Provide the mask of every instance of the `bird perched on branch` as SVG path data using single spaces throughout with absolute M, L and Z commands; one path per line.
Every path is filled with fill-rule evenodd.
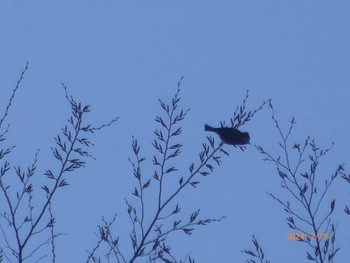
M 223 142 L 223 143 L 231 145 L 242 145 L 249 144 L 250 140 L 250 138 L 249 133 L 239 131 L 238 129 L 225 127 L 215 128 L 205 124 L 205 131 L 209 131 L 217 133 L 220 137 L 220 138 Z

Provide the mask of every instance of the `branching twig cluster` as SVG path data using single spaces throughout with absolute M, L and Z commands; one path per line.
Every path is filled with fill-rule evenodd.
M 259 245 L 258 241 L 253 234 L 252 239 L 252 241 L 254 245 L 255 251 L 254 253 L 252 250 L 247 250 L 241 251 L 244 253 L 250 256 L 255 259 L 253 259 L 247 260 L 247 263 L 270 263 L 270 261 L 266 260 L 265 257 L 262 247 Z M 255 260 L 257 259 L 258 261 Z
M 328 210 L 325 204 L 325 197 L 334 181 L 343 170 L 343 166 L 340 164 L 330 178 L 324 181 L 324 186 L 320 188 L 318 170 L 319 163 L 324 156 L 329 152 L 333 145 L 329 148 L 321 150 L 309 136 L 302 145 L 297 143 L 290 145 L 289 140 L 295 123 L 294 118 L 291 121 L 287 133 L 283 133 L 275 116 L 272 104 L 270 102 L 270 107 L 272 111 L 272 118 L 279 133 L 281 140 L 279 145 L 282 150 L 282 154 L 276 157 L 273 156 L 267 152 L 260 146 L 255 146 L 264 157 L 263 161 L 268 161 L 274 163 L 278 174 L 281 180 L 281 187 L 289 193 L 293 201 L 285 201 L 271 193 L 267 193 L 282 206 L 288 215 L 286 224 L 298 234 L 296 239 L 307 244 L 312 249 L 307 254 L 307 258 L 312 261 L 320 263 L 326 262 L 333 262 L 335 256 L 339 249 L 335 245 L 335 233 L 336 228 L 331 219 L 331 216 L 335 208 L 335 198 L 330 202 Z
M 345 170 L 342 165 L 339 170 L 339 174 L 340 173 L 342 178 L 348 183 L 350 184 L 350 174 L 346 174 Z M 348 206 L 345 206 L 344 210 L 347 215 L 350 215 L 350 210 Z
M 132 137 L 132 148 L 135 159 L 129 159 L 133 170 L 133 175 L 137 182 L 132 194 L 138 202 L 134 204 L 126 199 L 127 209 L 131 224 L 130 238 L 133 253 L 129 258 L 118 249 L 119 237 L 114 240 L 111 236 L 111 224 L 105 224 L 99 228 L 103 227 L 104 231 L 100 233 L 100 240 L 94 250 L 90 253 L 87 261 L 100 262 L 102 258 L 96 257 L 97 251 L 102 241 L 106 241 L 109 247 L 115 250 L 114 256 L 118 262 L 134 262 L 140 258 L 144 262 L 195 262 L 191 257 L 186 257 L 185 261 L 177 260 L 173 254 L 168 239 L 174 232 L 182 232 L 190 236 L 197 226 L 204 226 L 210 223 L 222 220 L 224 217 L 216 219 L 211 218 L 199 219 L 200 210 L 193 211 L 189 217 L 182 214 L 180 204 L 176 203 L 176 199 L 180 196 L 184 189 L 190 186 L 196 188 L 200 182 L 200 176 L 208 176 L 214 169 L 214 165 L 221 165 L 221 154 L 229 155 L 227 151 L 223 149 L 223 142 L 216 143 L 213 137 L 207 136 L 207 143 L 203 143 L 197 164 L 193 162 L 189 165 L 187 175 L 182 171 L 180 172 L 173 162 L 181 153 L 182 145 L 175 140 L 182 134 L 181 123 L 185 118 L 190 110 L 179 109 L 181 78 L 176 93 L 169 104 L 158 100 L 165 116 L 158 116 L 154 119 L 160 128 L 153 131 L 156 137 L 152 144 L 157 153 L 153 155 L 152 162 L 155 168 L 153 176 L 147 176 L 142 171 L 142 166 L 147 159 L 141 155 L 141 148 L 136 138 Z M 246 103 L 248 96 L 248 92 L 241 106 L 236 109 L 234 116 L 230 121 L 232 126 L 236 128 L 248 122 L 267 102 L 263 103 L 260 107 L 252 112 L 246 110 Z M 150 188 L 152 192 L 156 191 L 156 199 L 151 203 L 146 203 L 145 194 L 146 196 Z M 169 191 L 168 178 L 178 178 L 178 184 Z M 153 205 L 156 211 L 152 214 L 148 211 L 155 210 L 148 208 Z M 226 125 L 222 121 L 220 125 Z
M 8 261 L 12 262 L 11 258 L 15 258 L 17 262 L 22 263 L 30 258 L 38 262 L 49 256 L 42 248 L 47 245 L 51 245 L 51 254 L 52 262 L 56 262 L 55 242 L 55 238 L 61 235 L 60 233 L 55 233 L 54 227 L 56 222 L 52 208 L 52 201 L 58 190 L 68 185 L 67 177 L 67 173 L 77 170 L 85 165 L 84 157 L 92 157 L 87 150 L 92 144 L 88 137 L 82 135 L 85 133 L 92 133 L 114 123 L 117 119 L 112 120 L 110 123 L 97 128 L 84 124 L 83 120 L 86 114 L 90 111 L 90 107 L 77 102 L 67 93 L 67 88 L 63 85 L 66 93 L 66 97 L 73 113 L 64 127 L 61 134 L 56 136 L 55 140 L 56 146 L 51 148 L 53 155 L 58 162 L 58 165 L 55 170 L 51 169 L 46 170 L 44 175 L 50 180 L 40 188 L 36 185 L 33 178 L 36 176 L 39 150 L 35 155 L 33 163 L 26 169 L 19 165 L 12 167 L 8 159 L 14 147 L 4 148 L 0 148 L 0 159 L 1 163 L 0 174 L 0 190 L 1 194 L 0 227 L 4 241 L 5 246 L 1 248 L 1 260 L 5 256 Z M 28 62 L 10 98 L 4 114 L 0 121 L 0 128 L 8 114 L 11 105 L 24 74 L 28 67 Z M 8 127 L 1 133 L 0 140 L 3 144 L 5 140 L 5 136 L 8 131 Z M 45 200 L 40 204 L 33 202 L 34 193 L 40 201 L 40 196 Z M 10 177 L 13 171 L 17 179 L 15 184 Z
M 117 214 L 109 222 L 103 218 L 98 233 L 99 240 L 93 249 L 88 253 L 87 262 L 102 262 L 99 251 L 103 247 L 108 247 L 104 257 L 108 262 L 117 262 L 132 263 L 138 261 L 153 263 L 158 262 L 194 263 L 194 259 L 188 255 L 182 260 L 177 259 L 171 248 L 169 239 L 176 233 L 191 235 L 197 227 L 220 221 L 224 218 L 200 218 L 200 209 L 195 210 L 189 215 L 184 214 L 178 201 L 185 188 L 198 187 L 201 176 L 206 176 L 212 173 L 216 165 L 220 165 L 223 155 L 229 155 L 222 142 L 216 142 L 213 136 L 207 136 L 196 162 L 190 162 L 187 171 L 181 170 L 173 163 L 181 155 L 182 145 L 178 140 L 182 133 L 181 123 L 187 116 L 189 109 L 180 109 L 180 91 L 182 79 L 178 82 L 177 91 L 169 104 L 159 100 L 163 114 L 155 117 L 155 121 L 159 127 L 154 132 L 155 138 L 152 145 L 156 153 L 152 157 L 151 161 L 155 172 L 150 176 L 143 172 L 143 166 L 146 162 L 137 139 L 133 137 L 131 144 L 134 157 L 129 159 L 136 184 L 132 192 L 133 200 L 125 199 L 130 225 L 131 254 L 120 249 L 120 238 L 111 228 L 116 224 Z M 59 190 L 68 185 L 68 173 L 84 167 L 86 158 L 94 158 L 88 150 L 93 144 L 87 135 L 112 125 L 118 118 L 97 127 L 85 123 L 85 115 L 90 112 L 90 106 L 81 104 L 68 95 L 67 89 L 62 83 L 66 98 L 71 108 L 71 115 L 61 133 L 54 138 L 56 145 L 50 149 L 58 164 L 56 168 L 47 169 L 44 173 L 47 179 L 40 188 L 33 178 L 37 177 L 38 149 L 31 164 L 26 169 L 21 165 L 11 165 L 9 158 L 16 146 L 0 147 L 0 198 L 2 205 L 0 209 L 0 228 L 3 245 L 0 245 L 0 262 L 25 262 L 30 259 L 39 262 L 50 259 L 53 263 L 57 261 L 55 239 L 63 234 L 55 232 L 56 220 L 53 207 L 53 200 Z M 283 207 L 287 215 L 287 224 L 297 235 L 295 239 L 308 245 L 307 259 L 319 263 L 332 263 L 339 249 L 336 245 L 336 227 L 331 217 L 335 209 L 335 198 L 326 206 L 326 196 L 334 182 L 340 176 L 350 184 L 350 176 L 345 173 L 344 164 L 340 164 L 331 176 L 321 184 L 319 178 L 319 164 L 322 159 L 332 148 L 320 149 L 309 136 L 303 143 L 290 144 L 290 139 L 295 123 L 293 117 L 287 132 L 283 132 L 275 116 L 271 101 L 265 101 L 255 110 L 249 111 L 246 105 L 249 95 L 248 90 L 241 105 L 236 108 L 228 126 L 224 120 L 220 122 L 221 127 L 229 127 L 237 129 L 248 122 L 269 102 L 274 123 L 281 139 L 279 144 L 282 154 L 275 156 L 269 153 L 260 146 L 255 147 L 264 156 L 264 160 L 274 164 L 281 181 L 281 187 L 288 193 L 291 200 L 284 200 L 272 193 L 267 193 Z M 10 126 L 3 127 L 18 89 L 28 68 L 27 63 L 10 97 L 4 113 L 0 118 L 0 144 L 4 145 Z M 247 263 L 269 263 L 254 234 L 252 239 L 255 249 L 241 251 L 252 258 Z M 350 209 L 346 205 L 345 212 L 350 215 Z M 245 146 L 237 146 L 243 151 Z M 174 177 L 178 182 L 173 185 Z M 44 252 L 44 247 L 51 248 Z M 11 173 L 16 180 L 14 184 Z M 152 192 L 156 194 L 152 200 Z M 38 204 L 37 200 L 43 201 Z

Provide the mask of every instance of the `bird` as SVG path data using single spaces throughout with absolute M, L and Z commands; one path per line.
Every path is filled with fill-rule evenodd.
M 250 137 L 248 132 L 242 132 L 237 129 L 233 128 L 225 127 L 215 128 L 205 124 L 204 129 L 206 131 L 214 132 L 218 134 L 223 143 L 235 146 L 238 145 L 242 145 L 249 144 L 250 142 Z

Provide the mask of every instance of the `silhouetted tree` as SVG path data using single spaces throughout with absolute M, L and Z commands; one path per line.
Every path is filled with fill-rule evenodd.
M 222 155 L 229 155 L 225 149 L 224 142 L 215 142 L 214 137 L 206 136 L 207 142 L 202 144 L 202 149 L 199 153 L 199 161 L 189 163 L 187 172 L 174 163 L 181 153 L 182 145 L 180 139 L 182 132 L 181 122 L 186 118 L 189 110 L 180 107 L 180 91 L 181 79 L 178 84 L 177 91 L 169 103 L 159 100 L 163 114 L 155 117 L 155 121 L 158 127 L 154 132 L 155 138 L 152 144 L 155 151 L 151 163 L 154 167 L 154 172 L 152 176 L 144 174 L 142 167 L 146 164 L 146 159 L 136 138 L 132 138 L 132 147 L 134 158 L 129 158 L 132 168 L 135 185 L 132 194 L 134 201 L 126 199 L 127 210 L 130 220 L 130 235 L 132 252 L 120 251 L 120 238 L 113 226 L 118 227 L 116 216 L 108 223 L 104 218 L 102 223 L 99 227 L 99 240 L 94 248 L 90 251 L 86 262 L 103 262 L 98 250 L 107 249 L 104 256 L 107 262 L 113 261 L 120 262 L 134 262 L 139 259 L 143 262 L 194 262 L 193 258 L 187 257 L 182 260 L 176 259 L 172 251 L 169 238 L 174 232 L 182 232 L 190 236 L 196 227 L 205 225 L 222 220 L 225 217 L 217 218 L 200 218 L 200 209 L 196 209 L 189 215 L 184 214 L 181 209 L 182 205 L 178 203 L 178 197 L 182 194 L 184 189 L 191 187 L 195 188 L 199 186 L 200 178 L 213 172 L 215 165 L 220 165 L 222 161 Z M 248 91 L 241 106 L 237 107 L 230 121 L 230 128 L 237 129 L 244 124 L 250 121 L 255 114 L 262 109 L 266 102 L 254 111 L 247 110 L 246 103 L 248 96 Z M 177 178 L 178 182 L 177 186 L 171 188 L 172 178 Z M 226 127 L 225 122 L 221 122 L 221 127 Z M 147 204 L 145 197 L 148 193 L 149 197 Z M 245 146 L 238 145 L 243 151 Z M 156 196 L 150 195 L 156 191 Z
M 45 258 L 45 262 L 51 261 L 56 263 L 56 254 L 55 239 L 62 234 L 55 232 L 56 217 L 55 219 L 52 209 L 53 202 L 61 188 L 68 186 L 68 173 L 72 172 L 85 166 L 86 158 L 93 158 L 87 150 L 93 145 L 88 135 L 117 122 L 117 118 L 99 127 L 95 127 L 85 122 L 85 117 L 90 111 L 90 106 L 81 104 L 68 95 L 67 88 L 63 85 L 66 97 L 71 109 L 71 115 L 68 119 L 67 124 L 63 126 L 61 133 L 55 137 L 55 144 L 52 148 L 52 155 L 56 160 L 57 166 L 47 169 L 44 174 L 46 180 L 44 184 L 39 186 L 34 178 L 39 176 L 37 170 L 39 151 L 35 152 L 33 163 L 26 168 L 18 164 L 12 166 L 9 160 L 11 153 L 16 146 L 5 146 L 6 136 L 9 131 L 9 125 L 4 125 L 16 94 L 28 67 L 27 63 L 12 93 L 3 115 L 0 119 L 0 160 L 1 164 L 0 173 L 0 228 L 2 235 L 2 244 L 0 250 L 0 261 L 13 262 L 26 262 L 30 259 L 34 262 L 38 262 Z M 47 246 L 51 247 L 51 253 L 43 249 Z M 12 181 L 14 176 L 17 181 Z
M 281 181 L 281 187 L 286 191 L 287 195 L 283 198 L 279 197 L 272 193 L 268 192 L 269 195 L 282 206 L 287 215 L 286 219 L 291 232 L 286 239 L 296 240 L 305 243 L 309 249 L 306 252 L 306 258 L 317 263 L 334 262 L 335 257 L 340 248 L 335 244 L 336 238 L 336 227 L 331 217 L 335 209 L 336 199 L 334 198 L 328 203 L 326 196 L 330 191 L 331 187 L 336 179 L 341 175 L 345 178 L 343 164 L 339 164 L 333 173 L 325 180 L 319 169 L 319 164 L 322 160 L 332 148 L 333 144 L 328 148 L 324 149 L 319 148 L 313 139 L 307 137 L 303 143 L 291 143 L 290 139 L 295 123 L 293 117 L 287 132 L 283 132 L 275 115 L 272 103 L 270 101 L 270 107 L 272 114 L 272 119 L 280 137 L 279 145 L 281 152 L 273 155 L 260 146 L 255 147 L 263 156 L 265 161 L 272 162 Z M 253 235 L 253 242 L 258 253 L 255 253 L 251 250 L 244 250 L 243 252 L 260 260 L 259 262 L 263 262 L 264 257 L 259 256 L 264 255 L 255 237 Z M 246 262 L 256 262 L 253 259 Z

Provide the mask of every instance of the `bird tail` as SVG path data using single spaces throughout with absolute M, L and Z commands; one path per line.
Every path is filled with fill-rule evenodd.
M 215 128 L 212 127 L 206 124 L 205 123 L 204 130 L 207 131 L 215 131 Z

